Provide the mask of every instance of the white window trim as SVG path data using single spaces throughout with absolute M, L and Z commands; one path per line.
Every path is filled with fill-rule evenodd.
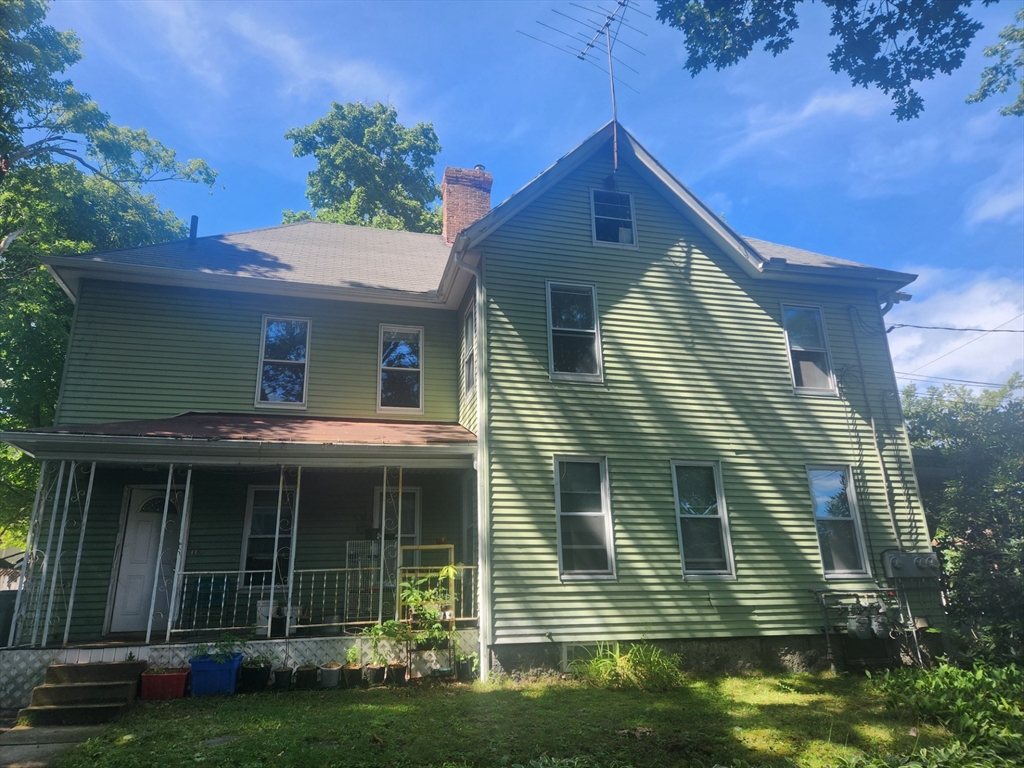
M 424 410 L 425 396 L 425 330 L 423 326 L 415 326 L 383 323 L 379 325 L 378 342 L 376 356 L 377 397 L 376 406 L 376 412 L 383 413 L 423 414 Z M 382 352 L 383 348 L 383 336 L 386 331 L 414 331 L 419 333 L 420 342 L 418 371 L 420 375 L 419 402 L 418 408 L 383 406 L 381 402 L 382 389 L 381 384 L 381 374 L 383 370 Z M 393 369 L 409 371 L 413 369 Z
M 561 581 L 613 580 L 617 578 L 609 482 L 606 457 L 555 454 L 553 458 L 553 464 L 556 522 L 556 539 L 559 574 Z M 566 573 L 563 566 L 561 524 L 562 520 L 559 463 L 563 461 L 598 464 L 600 469 L 602 508 L 602 515 L 604 519 L 607 552 L 610 570 L 588 572 L 578 571 Z
M 595 187 L 590 187 L 589 197 L 591 210 L 590 215 L 592 235 L 592 244 L 597 247 L 631 250 L 639 250 L 635 204 L 632 193 Z M 633 233 L 633 244 L 616 243 L 598 240 L 596 236 L 596 217 L 594 195 L 594 191 L 603 192 L 614 192 L 618 194 L 623 194 L 628 196 L 630 201 L 631 221 Z
M 263 314 L 262 319 L 261 331 L 259 345 L 260 349 L 256 380 L 255 403 L 256 408 L 303 410 L 307 409 L 309 373 L 309 364 L 311 353 L 312 319 L 308 317 L 303 317 Z M 265 360 L 265 354 L 266 333 L 268 320 L 281 321 L 298 321 L 305 322 L 307 327 L 302 400 L 297 403 L 261 401 L 263 367 Z
M 677 526 L 677 533 L 683 579 L 688 580 L 736 580 L 736 574 L 729 522 L 720 462 L 704 460 L 670 460 L 674 501 L 674 514 Z M 726 571 L 686 571 L 685 556 L 679 500 L 679 492 L 676 471 L 677 466 L 712 467 L 714 477 L 718 507 L 727 566 Z M 707 516 L 686 516 L 690 517 L 703 517 L 707 520 Z
M 861 521 L 853 480 L 852 467 L 847 464 L 809 464 L 804 467 L 811 504 L 811 516 L 823 574 L 827 580 L 850 580 L 872 578 L 871 564 L 867 556 L 865 536 Z M 834 571 L 830 572 L 825 569 L 825 564 L 817 528 L 816 502 L 810 475 L 810 471 L 844 471 L 847 481 L 847 496 L 854 528 L 855 542 L 864 567 L 862 571 Z
M 603 359 L 600 326 L 600 317 L 595 284 L 555 280 L 547 280 L 545 284 L 546 292 L 546 318 L 548 349 L 549 375 L 551 380 L 574 381 L 596 383 L 603 383 Z M 553 328 L 551 310 L 551 291 L 553 286 L 565 287 L 578 289 L 583 288 L 590 289 L 592 298 L 595 324 L 594 330 L 595 344 L 595 355 L 598 371 L 594 374 L 565 372 L 555 372 L 554 367 L 553 342 Z
M 821 305 L 796 302 L 780 302 L 781 312 L 781 322 L 786 344 L 787 360 L 794 394 L 820 396 L 835 397 L 839 395 L 836 381 L 834 365 L 829 343 L 829 335 L 827 329 L 824 309 Z M 793 308 L 816 309 L 819 313 L 824 344 L 824 350 L 829 368 L 830 387 L 826 388 L 804 387 L 797 387 L 795 372 L 793 365 L 793 356 L 786 324 L 785 314 L 787 308 Z
M 462 373 L 463 398 L 472 397 L 476 392 L 477 387 L 476 355 L 476 303 L 474 298 L 469 304 L 462 318 L 463 328 Z M 465 387 L 467 365 L 471 359 L 473 367 L 473 387 Z M 467 323 L 472 323 L 473 333 L 472 340 L 466 335 Z
M 269 592 L 270 585 L 261 586 L 245 585 L 244 580 L 250 535 L 255 493 L 261 491 L 272 491 L 276 493 L 280 491 L 280 484 L 269 484 L 265 485 L 249 485 L 248 489 L 244 525 L 242 533 L 242 542 L 237 591 Z M 282 520 L 286 519 L 285 502 L 289 493 L 295 493 L 296 489 L 294 486 L 285 486 L 283 490 L 282 505 Z M 295 555 L 295 541 L 289 529 L 289 538 L 291 542 L 289 556 L 291 560 Z M 287 585 L 288 574 L 284 573 L 280 582 L 276 584 L 275 591 Z M 287 512 L 287 517 L 291 523 L 292 513 Z

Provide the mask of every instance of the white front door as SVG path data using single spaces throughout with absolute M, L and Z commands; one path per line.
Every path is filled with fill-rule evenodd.
M 110 625 L 110 632 L 141 632 L 147 629 L 154 579 L 158 581 L 156 603 L 153 622 L 154 629 L 167 629 L 169 598 L 180 522 L 179 494 L 172 493 L 168 511 L 167 527 L 159 570 L 156 568 L 165 493 L 165 489 L 132 487 L 130 492 Z

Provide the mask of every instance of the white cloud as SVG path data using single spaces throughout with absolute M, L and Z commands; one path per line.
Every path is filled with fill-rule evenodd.
M 907 289 L 915 294 L 911 302 L 899 305 L 885 317 L 887 325 L 902 323 L 916 325 L 989 329 L 1024 329 L 1024 283 L 1020 277 L 957 269 L 918 268 L 910 267 L 906 271 L 919 273 L 920 278 Z M 943 377 L 978 382 L 1003 383 L 1012 372 L 1024 370 L 1024 333 L 973 333 L 905 328 L 896 328 L 888 336 L 897 377 L 901 386 L 921 377 Z M 943 381 L 918 381 L 919 388 Z M 913 372 L 913 378 L 901 376 Z
M 1015 162 L 1009 162 L 999 171 L 983 181 L 977 186 L 966 211 L 968 225 L 974 225 L 984 222 L 1015 223 L 1024 218 L 1024 168 L 1017 157 Z
M 133 12 L 148 14 L 153 29 L 148 31 L 154 40 L 160 40 L 181 66 L 199 81 L 212 90 L 224 93 L 226 77 L 230 68 L 230 59 L 227 48 L 218 38 L 217 31 L 203 5 L 195 0 L 187 0 L 183 2 L 165 2 L 133 4 L 127 7 Z

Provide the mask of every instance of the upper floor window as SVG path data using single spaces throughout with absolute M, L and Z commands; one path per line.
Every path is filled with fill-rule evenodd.
M 475 392 L 476 380 L 475 360 L 476 340 L 476 321 L 475 302 L 471 302 L 464 315 L 463 342 L 463 372 L 464 394 L 467 398 Z
M 833 467 L 809 466 L 807 470 L 817 534 L 825 577 L 856 577 L 868 575 L 864 554 L 865 548 L 848 467 L 843 466 Z
M 593 237 L 595 243 L 632 247 L 636 247 L 636 237 L 631 194 L 611 190 L 591 189 Z
M 380 358 L 378 402 L 378 410 L 401 410 L 411 412 L 423 410 L 422 387 L 422 351 L 423 331 L 422 327 L 412 327 L 380 325 Z
M 601 458 L 570 458 L 554 457 L 555 487 L 560 575 L 565 579 L 615 577 L 614 553 L 609 493 L 605 460 Z
M 602 364 L 595 287 L 588 285 L 549 282 L 547 286 L 548 302 L 549 368 L 552 378 L 597 381 L 602 381 Z
M 782 305 L 786 341 L 790 357 L 792 376 L 796 391 L 824 393 L 836 393 L 835 385 L 822 312 L 820 307 L 810 306 Z
M 255 405 L 301 408 L 306 406 L 310 320 L 300 318 L 283 318 L 264 316 L 259 371 L 259 386 Z
M 679 539 L 684 575 L 699 575 L 729 576 L 733 574 L 733 563 L 724 496 L 717 464 L 709 462 L 672 462 Z

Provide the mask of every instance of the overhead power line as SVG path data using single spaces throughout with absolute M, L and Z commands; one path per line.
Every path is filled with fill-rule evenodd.
M 1024 311 L 1016 316 L 1005 322 L 1000 324 L 994 330 L 987 331 L 963 344 L 949 351 L 918 367 L 909 373 L 913 374 L 925 367 L 926 367 L 976 341 L 1012 322 L 1023 316 L 1024 316 Z
M 984 382 L 947 377 L 931 376 L 916 374 L 912 374 L 896 371 L 897 378 L 902 378 L 907 380 L 936 381 L 991 387 L 1004 387 L 1006 383 Z
M 1003 329 L 999 328 L 993 329 L 964 328 L 952 327 L 928 326 L 908 324 L 895 324 L 887 329 L 886 334 L 895 329 L 902 328 L 908 328 L 937 330 L 967 332 L 975 332 L 994 333 L 998 332 L 1015 333 L 1024 333 L 1024 329 Z

